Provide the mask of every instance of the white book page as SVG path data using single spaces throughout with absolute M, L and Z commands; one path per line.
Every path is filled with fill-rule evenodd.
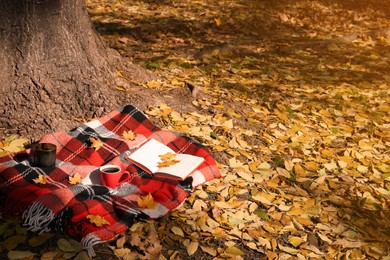
M 152 173 L 156 172 L 159 168 L 158 169 L 158 164 L 161 160 L 160 156 L 169 152 L 171 153 L 175 153 L 172 149 L 158 141 L 154 139 L 151 139 L 145 143 L 134 152 L 127 157 L 132 161 L 137 163 L 143 166 L 149 170 Z

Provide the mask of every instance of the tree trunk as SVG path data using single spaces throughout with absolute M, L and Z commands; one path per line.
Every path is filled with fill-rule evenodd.
M 37 138 L 43 134 L 49 132 L 69 129 L 76 124 L 75 118 L 79 117 L 88 119 L 97 116 L 121 105 L 115 93 L 115 78 L 111 62 L 112 54 L 103 44 L 93 27 L 86 9 L 85 1 L 75 0 L 0 0 L 0 96 L 0 136 L 9 133 L 18 133 L 22 135 Z M 143 76 L 141 71 L 135 71 L 137 75 Z

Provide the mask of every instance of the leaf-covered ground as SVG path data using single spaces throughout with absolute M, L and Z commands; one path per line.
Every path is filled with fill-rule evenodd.
M 143 88 L 156 88 L 167 91 L 178 88 L 191 88 L 193 97 L 193 111 L 186 113 L 174 108 L 175 104 L 156 104 L 148 106 L 144 113 L 168 130 L 185 133 L 210 147 L 219 163 L 224 177 L 198 188 L 182 207 L 160 220 L 139 222 L 116 240 L 97 248 L 98 258 L 145 259 L 298 259 L 318 258 L 323 259 L 390 259 L 390 86 L 390 19 L 390 3 L 384 0 L 354 1 L 319 0 L 277 1 L 202 0 L 196 1 L 174 0 L 169 1 L 135 0 L 112 1 L 88 0 L 89 10 L 97 29 L 110 45 L 128 58 L 161 76 L 161 80 L 148 82 Z M 39 250 L 28 249 L 25 244 L 30 241 L 16 223 L 3 223 L 0 228 L 2 252 L 34 252 L 37 257 L 47 251 L 77 254 L 81 250 L 67 240 L 54 241 L 48 237 L 41 238 L 45 244 L 36 246 Z M 0 153 L 16 149 L 20 141 L 11 136 L 0 146 Z M 118 91 L 132 91 L 118 87 Z

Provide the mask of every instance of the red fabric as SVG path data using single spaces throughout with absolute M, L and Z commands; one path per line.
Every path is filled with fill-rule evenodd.
M 147 219 L 160 217 L 180 206 L 194 188 L 191 184 L 199 185 L 206 181 L 221 177 L 218 167 L 208 150 L 198 143 L 183 135 L 160 129 L 154 125 L 136 108 L 129 105 L 108 114 L 97 120 L 81 125 L 69 133 L 57 132 L 45 136 L 39 141 L 54 143 L 57 147 L 57 161 L 54 167 L 42 169 L 31 166 L 28 157 L 28 151 L 20 154 L 0 158 L 0 211 L 3 215 L 12 214 L 23 214 L 24 223 L 34 231 L 44 231 L 55 230 L 75 237 L 81 240 L 85 247 L 93 254 L 92 245 L 110 239 L 127 229 L 137 219 Z M 205 157 L 205 162 L 200 165 L 197 170 L 201 173 L 200 178 L 194 177 L 194 181 L 190 178 L 182 182 L 163 179 L 154 178 L 124 159 L 128 153 L 143 141 L 149 138 L 153 138 L 167 145 L 179 153 L 187 153 Z M 100 165 L 112 163 L 124 168 L 132 174 L 129 182 L 117 189 L 112 189 L 99 185 L 73 185 L 69 183 L 69 177 L 77 173 L 84 177 L 95 171 Z M 137 201 L 150 193 L 158 206 L 153 209 L 139 208 Z M 97 227 L 86 218 L 87 215 L 101 215 L 110 223 L 101 227 Z M 90 148 L 90 137 L 97 138 L 103 141 L 103 146 L 96 151 Z M 131 130 L 136 133 L 137 137 L 134 141 L 126 140 L 122 137 L 123 132 Z M 34 180 L 42 173 L 46 176 L 46 184 L 35 183 Z

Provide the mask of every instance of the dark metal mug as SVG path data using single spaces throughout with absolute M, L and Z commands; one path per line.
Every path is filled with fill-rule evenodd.
M 33 166 L 40 167 L 52 167 L 55 165 L 56 157 L 56 145 L 55 145 L 51 143 L 36 143 L 38 144 L 33 144 L 31 148 L 31 158 Z

